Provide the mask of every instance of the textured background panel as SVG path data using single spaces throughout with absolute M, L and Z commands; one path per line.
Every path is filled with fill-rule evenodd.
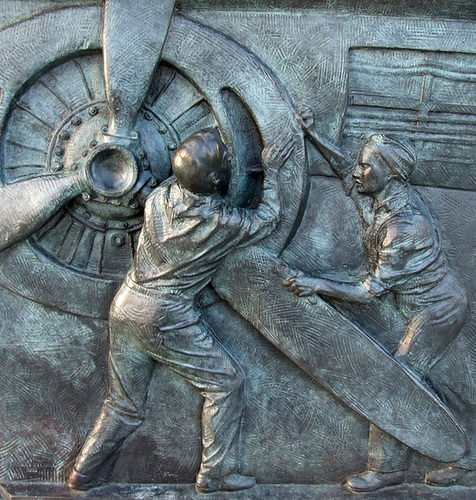
M 105 393 L 106 323 L 54 311 L 5 291 L 0 291 L 1 306 L 0 319 L 1 330 L 0 345 L 2 368 L 0 375 L 0 383 L 2 394 L 0 405 L 2 428 L 0 440 L 0 473 L 3 480 L 40 479 L 55 481 L 64 481 L 66 467 L 70 464 L 87 432 L 87 428 L 92 425 Z
M 28 297 L 27 289 L 51 272 L 61 285 L 72 283 L 67 295 L 54 288 L 44 291 L 55 296 L 55 308 L 49 309 L 4 290 L 0 294 L 0 350 L 2 357 L 0 409 L 3 427 L 0 437 L 0 479 L 63 480 L 66 467 L 95 419 L 105 388 L 106 322 L 86 318 L 99 310 L 104 317 L 115 285 L 108 285 L 109 294 L 92 292 L 92 311 L 84 311 L 81 304 L 85 295 L 80 278 L 52 264 L 36 263 L 26 275 L 15 277 L 15 259 L 31 259 L 31 254 L 22 250 L 17 256 L 5 258 L 1 271 L 9 273 L 10 288 Z M 258 56 L 277 75 L 293 102 L 308 102 L 316 109 L 318 128 L 336 144 L 341 141 L 348 103 L 350 49 L 363 47 L 470 53 L 476 51 L 475 23 L 476 15 L 474 2 L 413 1 L 397 2 L 317 2 L 205 1 L 183 0 L 177 3 L 181 13 L 221 32 Z M 309 378 L 224 303 L 216 303 L 205 311 L 207 321 L 243 368 L 246 375 L 246 412 L 243 426 L 242 469 L 264 482 L 297 483 L 338 482 L 350 473 L 366 467 L 367 422 L 350 411 Z M 158 367 L 151 385 L 147 421 L 126 443 L 113 475 L 117 481 L 191 482 L 199 461 L 199 422 L 200 396 L 166 368 Z M 283 256 L 292 264 L 310 272 L 360 275 L 365 269 L 365 260 L 359 241 L 359 221 L 356 212 L 318 153 L 309 148 L 310 167 L 315 176 L 311 179 L 310 196 L 300 229 Z M 42 65 L 24 68 L 21 63 L 31 51 L 51 62 L 66 55 L 63 47 L 74 46 L 73 52 L 97 49 L 101 19 L 100 2 L 7 0 L 0 6 L 0 24 L 4 26 L 18 19 L 59 7 L 79 5 L 85 8 L 68 11 L 68 23 L 59 22 L 63 15 L 39 16 L 32 21 L 45 37 L 24 44 L 19 36 L 17 50 L 0 54 L 9 63 L 9 72 L 0 76 L 3 97 L 2 116 L 8 115 L 8 104 L 26 77 L 42 70 Z M 473 192 L 431 187 L 419 189 L 442 226 L 444 247 L 473 304 L 475 296 L 476 200 Z M 475 315 L 472 309 L 466 328 L 431 375 L 440 392 L 451 396 L 452 388 L 460 392 L 461 403 L 469 405 L 458 415 L 471 437 L 475 437 L 476 383 Z M 340 308 L 350 318 L 392 349 L 404 325 L 389 298 L 387 303 L 378 302 L 365 308 Z M 413 454 L 410 478 L 421 480 L 423 471 L 434 463 Z M 264 100 L 259 112 L 272 118 L 272 101 Z M 268 136 L 278 131 L 283 123 L 275 117 Z M 171 50 L 188 53 L 177 38 Z M 225 66 L 223 71 L 231 80 L 234 69 Z M 73 314 L 61 312 L 66 300 Z M 0 36 L 15 36 L 14 26 Z M 293 115 L 289 108 L 285 122 L 289 124 Z M 298 4 L 306 10 L 301 14 L 294 11 Z M 200 68 L 205 82 L 206 67 Z M 297 208 L 297 200 L 286 201 Z

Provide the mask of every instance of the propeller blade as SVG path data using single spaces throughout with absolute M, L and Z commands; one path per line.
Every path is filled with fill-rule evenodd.
M 104 60 L 104 73 L 106 96 L 110 113 L 110 121 L 107 134 L 113 141 L 135 136 L 132 130 L 139 110 L 151 83 L 152 76 L 159 61 L 174 9 L 175 0 L 105 0 L 103 32 L 102 36 Z

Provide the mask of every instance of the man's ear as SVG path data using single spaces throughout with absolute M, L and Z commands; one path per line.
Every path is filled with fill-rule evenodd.
M 215 186 L 217 186 L 220 184 L 220 180 L 216 172 L 213 172 L 209 174 L 209 179 L 211 183 Z

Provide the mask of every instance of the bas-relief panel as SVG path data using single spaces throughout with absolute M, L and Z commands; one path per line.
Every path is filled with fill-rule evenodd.
M 279 11 L 193 9 L 190 5 L 162 6 L 172 23 L 154 23 L 145 6 L 125 21 L 120 12 L 130 2 L 110 1 L 103 17 L 100 6 L 73 7 L 28 18 L 32 11 L 9 2 L 3 15 L 27 19 L 3 30 L 4 53 L 2 155 L 5 249 L 2 255 L 2 350 L 4 354 L 2 414 L 6 423 L 0 456 L 2 480 L 12 495 L 68 495 L 64 482 L 77 489 L 93 488 L 94 496 L 150 495 L 155 486 L 116 489 L 110 483 L 196 483 L 197 492 L 250 488 L 250 495 L 263 495 L 266 482 L 284 484 L 271 492 L 276 496 L 302 498 L 311 493 L 306 484 L 336 484 L 320 495 L 347 498 L 342 480 L 350 491 L 381 490 L 392 499 L 416 495 L 462 495 L 458 485 L 442 491 L 421 483 L 473 485 L 472 455 L 474 391 L 473 306 L 474 215 L 472 150 L 474 56 L 468 50 L 474 39 L 473 21 L 350 15 L 345 12 L 288 9 Z M 197 307 L 206 322 L 183 324 L 175 316 L 159 327 L 155 310 L 168 311 L 169 295 L 182 297 L 183 263 L 195 261 L 191 248 L 210 259 L 195 270 L 208 284 Z M 201 212 L 201 230 L 188 235 L 182 220 L 196 216 L 195 197 L 183 198 L 188 191 L 207 204 L 221 193 L 217 186 L 229 183 L 222 168 L 230 168 L 229 193 L 213 210 L 235 210 L 233 217 L 253 226 L 246 234 L 206 235 L 209 212 Z M 211 387 L 178 366 L 178 357 L 195 350 L 216 360 L 205 367 L 186 361 L 193 369 L 227 373 L 218 390 L 231 394 L 218 403 Z M 168 220 L 175 236 L 178 225 L 167 217 L 173 199 L 157 195 L 166 189 L 180 202 L 182 247 L 146 229 Z M 353 170 L 354 188 L 346 186 L 344 169 L 364 164 L 365 153 L 377 159 L 373 169 L 386 171 L 379 189 L 366 190 L 362 172 Z M 114 360 L 115 337 L 143 346 L 127 352 L 135 364 L 107 376 L 107 351 Z M 182 178 L 177 152 L 205 171 L 214 188 Z M 225 350 L 204 351 L 204 345 L 184 346 L 183 328 L 189 328 L 187 339 L 216 335 Z M 117 287 L 132 265 L 132 283 L 147 299 L 136 303 Z M 171 351 L 152 349 L 144 331 L 175 332 L 174 343 L 161 332 Z M 373 208 L 383 189 L 391 201 L 387 220 Z M 215 421 L 199 393 L 225 413 L 225 424 Z M 152 46 L 145 59 L 130 57 L 128 47 Z M 220 427 L 230 428 L 241 420 L 241 436 L 220 435 Z M 177 262 L 168 281 L 161 275 L 164 259 Z M 365 138 L 380 133 L 389 136 L 382 141 L 360 149 Z M 425 362 L 421 361 L 425 334 L 434 334 Z M 214 160 L 200 155 L 211 143 L 219 146 Z M 231 452 L 206 455 L 224 439 Z M 146 27 L 162 32 L 163 42 L 142 34 Z M 161 185 L 173 166 L 178 185 Z M 356 199 L 373 206 L 360 212 L 350 196 L 352 188 Z M 397 267 L 405 283 L 388 280 L 388 273 Z M 35 55 L 22 50 L 31 44 L 35 33 L 39 36 Z M 219 129 L 222 137 L 203 136 L 203 128 Z M 192 489 L 176 490 L 177 498 L 193 497 Z M 135 398 L 139 393 L 148 394 L 143 411 Z M 143 207 L 148 198 L 150 210 L 143 229 Z M 112 389 L 120 380 L 123 404 Z M 132 77 L 137 61 L 143 62 L 136 82 Z M 41 35 L 54 24 L 61 34 Z M 300 102 L 312 105 L 297 118 Z M 152 285 L 138 275 L 153 272 Z M 80 28 L 61 36 L 68 23 Z M 229 232 L 230 218 L 216 224 Z M 287 491 L 285 484 L 302 484 L 301 489 Z M 32 200 L 10 209 L 22 196 Z

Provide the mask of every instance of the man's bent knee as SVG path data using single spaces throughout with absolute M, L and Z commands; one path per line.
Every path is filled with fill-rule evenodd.
M 117 402 L 114 398 L 108 397 L 105 401 L 103 407 L 103 414 L 108 416 L 106 418 L 113 420 L 119 420 L 123 424 L 133 429 L 141 425 L 145 418 L 145 408 L 138 408 L 132 404 L 126 406 Z

